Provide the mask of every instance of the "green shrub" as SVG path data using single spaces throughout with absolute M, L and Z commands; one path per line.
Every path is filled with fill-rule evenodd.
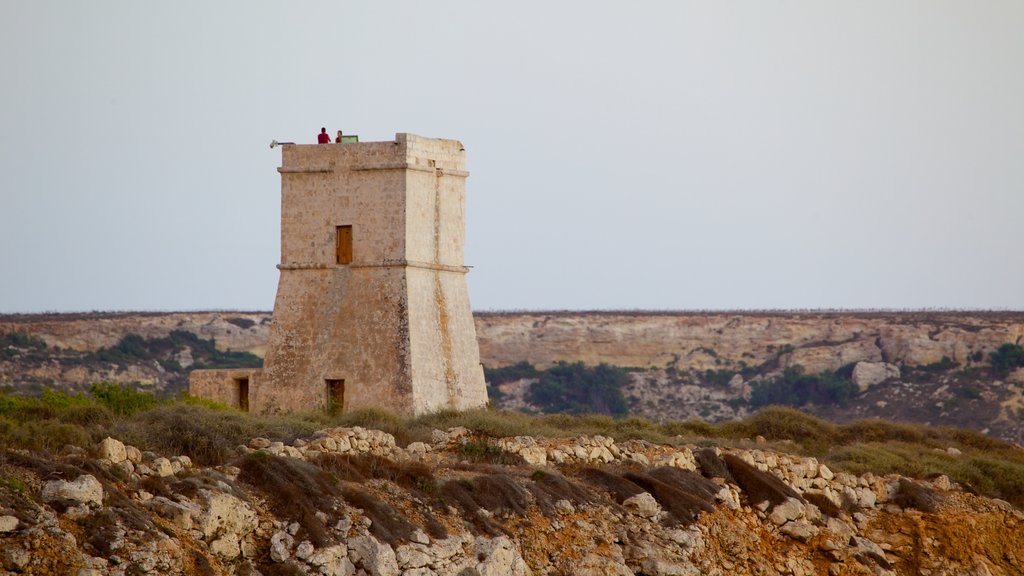
M 722 387 L 727 386 L 736 373 L 735 371 L 724 369 L 715 370 L 709 369 L 705 371 L 704 376 L 705 382 L 710 385 Z
M 182 371 L 181 365 L 171 356 L 187 347 L 191 350 L 194 363 L 189 369 L 212 368 L 249 368 L 262 366 L 262 359 L 248 352 L 218 351 L 214 339 L 202 339 L 189 331 L 173 330 L 165 337 L 147 339 L 137 334 L 127 334 L 114 346 L 102 348 L 86 356 L 86 360 L 106 362 L 122 365 L 132 362 L 156 360 L 167 370 Z
M 90 385 L 90 394 L 102 405 L 119 415 L 125 416 L 151 409 L 158 403 L 153 394 L 142 392 L 113 383 L 99 383 Z
M 817 375 L 805 375 L 801 366 L 796 365 L 787 368 L 778 376 L 770 380 L 754 384 L 751 393 L 750 405 L 756 407 L 765 406 L 774 404 L 792 406 L 802 406 L 809 403 L 820 405 L 845 405 L 857 392 L 857 386 L 852 382 L 826 370 Z
M 515 364 L 511 365 L 494 368 L 484 367 L 485 380 L 491 385 L 495 385 L 518 380 L 530 378 L 536 378 L 540 373 L 533 365 L 526 361 L 522 361 Z
M 13 332 L 0 335 L 0 359 L 12 358 L 16 356 L 19 349 L 38 350 L 44 350 L 47 346 L 45 341 L 38 337 L 22 332 Z
M 995 351 L 990 354 L 990 360 L 993 371 L 1000 374 L 1005 374 L 1018 367 L 1024 366 L 1024 347 L 1011 343 L 1004 343 Z
M 626 415 L 628 409 L 622 389 L 631 380 L 626 370 L 603 363 L 593 368 L 586 367 L 581 361 L 573 364 L 560 362 L 541 373 L 538 381 L 531 385 L 527 395 L 529 401 L 547 412 L 566 412 L 575 414 L 590 413 L 610 414 L 616 416 Z

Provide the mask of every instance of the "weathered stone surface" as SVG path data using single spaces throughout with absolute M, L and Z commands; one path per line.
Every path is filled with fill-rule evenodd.
M 125 446 L 121 441 L 110 437 L 106 437 L 97 446 L 97 457 L 101 459 L 105 459 L 115 464 L 125 461 L 128 458 Z
M 769 520 L 777 526 L 781 526 L 787 522 L 801 517 L 804 513 L 804 504 L 795 498 L 790 497 L 774 507 L 769 515 Z
M 372 576 L 396 576 L 401 572 L 393 549 L 389 546 L 380 542 L 374 537 L 367 535 L 353 538 L 348 541 L 349 557 L 357 567 L 360 567 Z
M 248 504 L 229 494 L 202 490 L 200 494 L 204 501 L 204 511 L 195 514 L 193 519 L 196 527 L 202 534 L 204 539 L 209 541 L 223 534 L 230 533 L 242 536 L 255 530 L 257 523 L 257 515 Z
M 873 362 L 861 361 L 856 364 L 853 371 L 851 379 L 858 387 L 862 393 L 871 387 L 888 380 L 900 378 L 900 372 L 899 367 L 889 363 L 883 362 Z
M 103 494 L 103 488 L 100 482 L 92 475 L 83 475 L 70 482 L 58 480 L 48 482 L 43 486 L 41 497 L 44 502 L 49 502 L 59 499 L 65 499 L 88 505 L 102 506 Z
M 649 518 L 656 516 L 661 512 L 661 507 L 653 496 L 647 492 L 642 492 L 623 501 L 623 506 L 632 513 L 642 517 Z
M 0 516 L 0 533 L 12 532 L 18 528 L 19 522 L 18 518 L 12 516 L 7 515 L 3 516 Z
M 187 531 L 193 527 L 193 514 L 198 512 L 197 508 L 193 506 L 187 506 L 160 496 L 156 496 L 149 499 L 145 502 L 146 506 L 154 511 L 162 517 L 169 520 L 176 526 Z
M 127 445 L 125 447 L 126 457 L 132 464 L 137 465 L 142 463 L 143 459 L 141 450 L 133 446 Z
M 150 465 L 156 475 L 163 477 L 173 476 L 174 472 L 172 465 L 169 459 L 162 457 L 158 457 L 151 462 Z
M 476 539 L 476 546 L 477 558 L 482 560 L 475 567 L 480 576 L 525 576 L 533 574 L 509 538 L 505 536 L 501 536 L 492 539 L 480 538 Z
M 220 558 L 228 561 L 233 560 L 241 554 L 241 550 L 238 535 L 234 533 L 227 533 L 209 544 L 210 551 Z
M 294 544 L 294 537 L 284 531 L 279 531 L 272 536 L 270 542 L 270 556 L 273 561 L 278 562 L 283 562 L 288 560 L 291 555 L 291 549 Z
M 808 521 L 804 519 L 799 519 L 788 522 L 781 526 L 780 531 L 800 541 L 806 541 L 815 536 L 819 533 L 819 529 Z

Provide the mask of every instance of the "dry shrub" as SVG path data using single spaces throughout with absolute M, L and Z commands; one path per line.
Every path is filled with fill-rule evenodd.
M 749 502 L 753 505 L 765 501 L 769 501 L 772 507 L 781 503 L 790 497 L 803 501 L 803 498 L 788 485 L 777 477 L 767 472 L 763 472 L 735 455 L 725 454 L 723 459 L 736 482 L 746 495 Z
M 441 501 L 447 504 L 453 504 L 462 511 L 463 517 L 470 521 L 472 527 L 478 532 L 493 536 L 499 535 L 505 532 L 501 525 L 482 512 L 484 509 L 493 515 L 498 514 L 525 516 L 530 504 L 530 493 L 513 478 L 503 474 L 488 474 L 479 476 L 471 480 L 458 480 L 446 482 L 440 488 Z
M 317 428 L 316 424 L 296 416 L 258 416 L 236 411 L 217 411 L 199 405 L 169 404 L 136 414 L 130 418 L 116 423 L 114 427 L 114 435 L 127 443 L 163 454 L 186 455 L 198 464 L 209 465 L 223 464 L 235 454 L 235 448 L 258 436 L 289 443 L 299 437 L 311 435 Z
M 315 461 L 323 468 L 337 474 L 340 479 L 352 482 L 364 482 L 368 479 L 380 479 L 389 481 L 421 495 L 431 495 L 437 492 L 437 485 L 431 468 L 424 463 L 412 461 L 404 462 L 395 462 L 379 456 L 370 454 L 348 455 L 324 454 Z
M 529 505 L 529 495 L 526 489 L 510 476 L 499 474 L 479 476 L 473 481 L 476 502 L 483 508 L 495 514 L 514 514 L 525 516 Z
M 735 484 L 736 482 L 725 463 L 715 450 L 711 448 L 704 448 L 693 451 L 693 454 L 703 476 L 707 478 L 721 478 L 727 481 Z
M 838 435 L 836 426 L 790 407 L 770 406 L 759 410 L 744 420 L 723 423 L 718 427 L 722 435 L 735 438 L 740 437 L 752 438 L 759 435 L 769 440 L 791 440 L 798 443 L 811 452 L 824 452 L 834 443 Z
M 825 516 L 838 517 L 841 510 L 835 503 L 823 494 L 815 493 L 804 493 L 803 496 L 808 502 L 816 506 Z
M 370 479 L 380 479 L 394 483 L 421 497 L 435 497 L 439 491 L 431 467 L 419 462 L 394 462 L 378 456 L 368 454 L 352 455 L 322 454 L 316 460 L 317 465 L 344 481 L 361 484 Z M 427 534 L 434 538 L 448 538 L 447 530 L 426 507 L 420 511 L 424 521 L 424 528 Z M 385 536 L 406 538 L 404 528 L 399 526 L 387 530 Z M 360 495 L 356 494 L 351 497 L 369 503 L 373 499 L 368 495 Z M 343 491 L 349 503 L 350 491 Z M 379 507 L 375 507 L 373 511 L 379 511 Z M 399 536 L 395 535 L 397 529 Z
M 583 468 L 577 472 L 577 476 L 611 495 L 615 502 L 621 504 L 624 500 L 641 493 L 645 491 L 643 488 L 617 474 L 597 468 Z
M 322 453 L 313 462 L 327 472 L 333 474 L 336 479 L 343 481 L 358 483 L 365 483 L 368 479 L 357 467 L 353 465 L 351 456 L 326 453 Z
M 8 447 L 51 453 L 55 453 L 65 446 L 89 447 L 92 443 L 92 438 L 88 431 L 81 426 L 62 422 L 55 420 L 14 420 L 0 416 L 0 445 Z
M 681 422 L 669 422 L 663 423 L 658 426 L 659 431 L 664 435 L 673 437 L 677 436 L 690 437 L 694 436 L 703 437 L 712 437 L 717 435 L 713 425 L 703 420 L 692 419 Z
M 1024 507 L 1024 462 L 1021 462 L 1019 450 L 1016 459 L 1012 459 L 999 454 L 979 454 L 957 461 L 956 465 L 949 475 L 956 481 L 964 485 L 967 490 L 1003 499 L 1018 507 Z
M 521 465 L 525 464 L 525 460 L 520 455 L 507 452 L 496 445 L 483 441 L 472 440 L 459 444 L 456 451 L 463 457 L 471 462 L 478 463 L 488 463 L 508 466 Z
M 708 502 L 714 502 L 721 487 L 695 472 L 667 466 L 662 466 L 649 471 L 648 475 L 654 478 Z
M 910 424 L 892 422 L 878 419 L 856 421 L 840 427 L 837 441 L 842 444 L 894 441 L 924 443 L 925 435 L 922 431 L 921 427 Z
M 314 514 L 319 510 L 328 515 L 329 519 L 336 515 L 332 501 L 335 497 L 341 496 L 341 492 L 324 471 L 306 462 L 290 458 L 281 458 L 260 452 L 255 452 L 240 459 L 237 464 L 240 469 L 239 480 L 259 488 L 265 495 L 276 515 L 298 522 L 317 547 L 329 544 L 326 525 Z
M 420 436 L 426 441 L 430 439 L 430 432 L 434 429 L 445 430 L 454 427 L 462 426 L 478 434 L 497 438 L 530 435 L 558 436 L 557 430 L 540 426 L 538 418 L 517 412 L 482 409 L 475 409 L 462 412 L 447 410 L 419 417 L 410 423 L 410 427 L 417 431 L 413 434 Z
M 627 472 L 623 477 L 651 494 L 670 516 L 670 524 L 680 524 L 688 526 L 697 520 L 701 512 L 713 512 L 714 497 L 709 499 L 700 495 L 688 493 L 677 487 L 673 486 L 646 474 Z
M 370 531 L 378 540 L 391 545 L 410 540 L 416 529 L 402 514 L 386 503 L 376 498 L 364 490 L 353 488 L 347 488 L 343 490 L 344 499 L 351 505 L 362 510 L 367 517 L 371 520 Z
M 305 566 L 294 561 L 289 560 L 282 563 L 270 563 L 260 566 L 260 573 L 266 576 L 304 576 L 308 573 Z
M 409 430 L 409 426 L 407 421 L 385 410 L 374 408 L 368 408 L 333 416 L 324 417 L 321 413 L 314 416 L 322 425 L 350 427 L 357 426 L 386 432 L 394 436 L 397 444 L 403 446 L 420 438 L 413 438 Z M 429 441 L 429 432 L 425 439 Z
M 566 478 L 557 472 L 537 470 L 531 476 L 532 482 L 528 484 L 527 489 L 533 497 L 540 509 L 546 514 L 554 513 L 554 504 L 560 500 L 566 500 L 574 505 L 581 505 L 593 503 L 595 499 L 593 495 L 583 487 Z
M 476 488 L 471 480 L 456 480 L 443 483 L 439 491 L 443 502 L 453 505 L 461 511 L 463 518 L 470 523 L 470 527 L 474 534 L 482 534 L 490 536 L 496 536 L 504 534 L 504 529 L 489 517 L 481 512 L 482 508 L 476 500 Z

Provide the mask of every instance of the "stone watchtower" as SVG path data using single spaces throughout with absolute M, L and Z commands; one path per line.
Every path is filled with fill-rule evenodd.
M 378 406 L 403 415 L 417 415 L 444 409 L 463 409 L 484 406 L 487 397 L 465 277 L 468 270 L 464 265 L 465 151 L 459 142 L 398 133 L 394 141 L 344 144 L 283 145 L 281 250 L 280 277 L 263 370 L 224 370 L 194 371 L 190 380 L 191 394 L 231 403 L 256 412 L 307 410 L 322 407 L 347 411 Z

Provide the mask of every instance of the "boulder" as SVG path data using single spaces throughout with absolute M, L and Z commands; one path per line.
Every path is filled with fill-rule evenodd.
M 96 450 L 97 454 L 97 458 L 108 460 L 113 464 L 117 464 L 128 459 L 128 457 L 125 445 L 120 441 L 110 437 L 107 437 L 98 444 Z
M 241 553 L 240 543 L 237 534 L 232 533 L 228 533 L 210 543 L 209 548 L 212 553 L 221 559 L 230 561 L 236 559 Z
M 505 536 L 500 536 L 492 539 L 480 538 L 476 539 L 476 556 L 480 561 L 475 567 L 480 576 L 525 576 L 533 574 L 509 538 Z
M 6 515 L 4 516 L 0 516 L 0 533 L 12 532 L 18 527 L 19 523 L 18 518 L 10 515 Z
M 41 497 L 44 502 L 50 502 L 61 499 L 70 500 L 82 504 L 89 504 L 102 507 L 103 493 L 103 488 L 100 482 L 92 475 L 83 475 L 70 482 L 59 480 L 47 482 L 42 489 Z
M 195 526 L 202 533 L 204 540 L 210 541 L 224 534 L 231 533 L 243 536 L 255 530 L 257 526 L 257 515 L 248 504 L 233 496 L 225 493 L 201 490 L 200 495 L 205 501 L 204 509 L 193 518 Z
M 781 526 L 792 520 L 797 519 L 804 515 L 805 505 L 799 500 L 789 496 L 786 500 L 774 507 L 769 515 L 769 520 L 777 526 Z
M 623 501 L 623 506 L 633 514 L 646 518 L 651 518 L 657 516 L 661 511 L 661 507 L 654 497 L 649 492 L 642 492 Z
M 291 535 L 284 531 L 280 531 L 271 536 L 270 547 L 270 556 L 273 561 L 278 562 L 284 562 L 288 560 L 290 556 L 290 550 L 294 543 L 294 539 Z
M 150 465 L 156 475 L 163 477 L 173 476 L 174 472 L 172 465 L 169 459 L 162 457 L 160 457 L 153 460 Z
M 364 570 L 372 576 L 397 576 L 401 573 L 394 550 L 389 546 L 380 542 L 370 535 L 354 537 L 348 541 L 349 554 L 351 559 Z
M 863 361 L 857 363 L 854 368 L 852 375 L 852 381 L 857 385 L 860 392 L 864 392 L 871 387 L 888 380 L 897 379 L 900 377 L 900 368 L 890 363 L 882 362 L 869 362 Z

